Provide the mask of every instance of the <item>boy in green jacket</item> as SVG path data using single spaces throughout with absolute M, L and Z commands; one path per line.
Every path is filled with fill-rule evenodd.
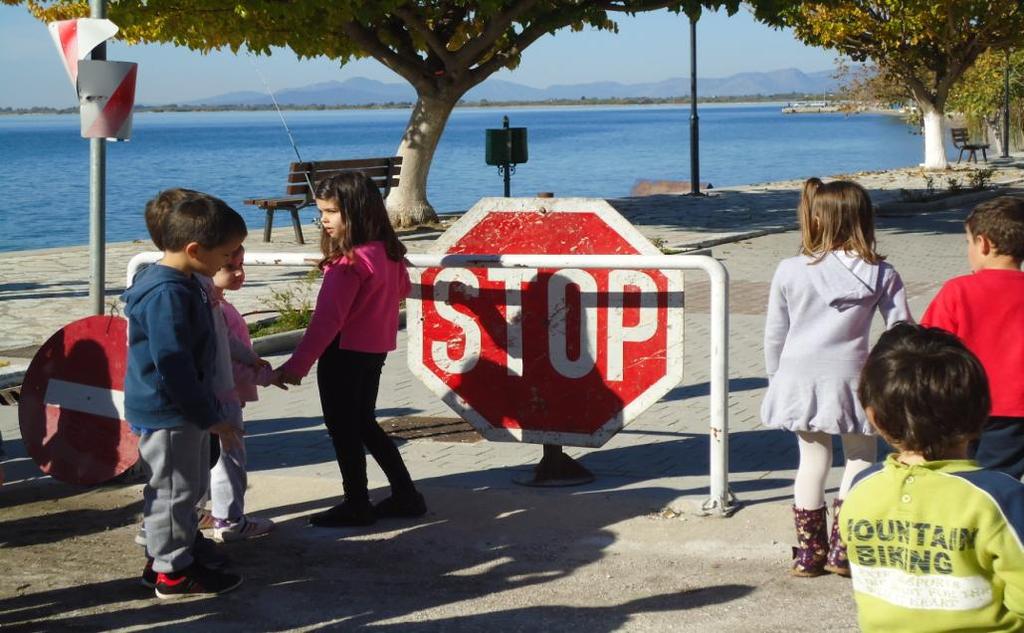
M 858 395 L 874 428 L 897 452 L 860 475 L 845 501 L 840 519 L 841 536 L 848 549 L 860 626 L 865 631 L 1024 631 L 1024 484 L 1001 472 L 985 470 L 966 458 L 968 443 L 979 435 L 989 413 L 990 401 L 986 375 L 978 360 L 956 337 L 938 329 L 902 323 L 882 335 L 863 368 Z

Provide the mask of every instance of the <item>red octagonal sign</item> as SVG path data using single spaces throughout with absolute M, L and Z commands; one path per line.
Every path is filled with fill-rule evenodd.
M 435 268 L 412 271 L 413 294 L 408 306 L 410 368 L 425 384 L 488 439 L 598 447 L 677 384 L 682 378 L 682 272 L 677 270 L 632 270 Z M 606 202 L 599 199 L 526 199 L 483 198 L 438 240 L 431 252 L 439 254 L 484 254 L 658 255 L 662 254 Z

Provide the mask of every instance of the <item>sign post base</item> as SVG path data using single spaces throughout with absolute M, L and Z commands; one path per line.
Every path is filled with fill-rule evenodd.
M 543 444 L 543 457 L 530 476 L 513 478 L 514 483 L 526 486 L 539 487 L 560 487 L 582 485 L 595 481 L 595 475 L 571 457 L 564 453 L 561 445 Z

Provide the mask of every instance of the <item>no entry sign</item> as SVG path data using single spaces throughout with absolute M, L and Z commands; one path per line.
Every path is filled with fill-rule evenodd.
M 126 321 L 121 317 L 93 316 L 69 324 L 54 334 L 37 352 L 26 373 L 19 404 L 19 422 L 23 440 L 30 455 L 44 472 L 62 481 L 78 484 L 94 484 L 109 480 L 131 467 L 138 459 L 137 440 L 124 420 L 124 401 L 123 386 L 126 364 Z
M 413 294 L 408 306 L 409 367 L 425 384 L 490 440 L 598 447 L 679 382 L 682 376 L 682 276 L 681 271 L 568 269 L 451 268 L 412 270 Z M 481 200 L 435 243 L 434 254 L 483 254 L 660 255 L 659 251 L 605 201 L 597 199 L 524 199 L 490 198 Z

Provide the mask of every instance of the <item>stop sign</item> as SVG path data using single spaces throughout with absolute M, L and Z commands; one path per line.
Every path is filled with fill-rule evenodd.
M 489 440 L 598 447 L 680 381 L 682 376 L 682 271 L 567 269 L 439 268 L 410 270 L 413 280 L 412 300 L 408 302 L 409 367 L 425 384 Z M 661 255 L 659 251 L 604 200 L 576 198 L 556 199 L 484 198 L 442 235 L 431 251 L 437 254 L 480 254 Z
M 22 437 L 29 454 L 44 472 L 61 481 L 78 484 L 94 484 L 109 480 L 131 467 L 138 459 L 137 440 L 124 420 L 124 399 L 123 388 L 127 353 L 126 320 L 120 317 L 92 316 L 69 324 L 54 334 L 36 353 L 26 373 L 19 400 L 19 423 Z

